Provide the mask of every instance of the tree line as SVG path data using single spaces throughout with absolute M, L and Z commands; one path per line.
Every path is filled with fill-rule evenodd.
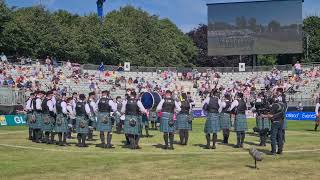
M 44 58 L 47 56 L 55 57 L 59 60 L 69 60 L 73 62 L 98 64 L 103 61 L 106 64 L 116 65 L 125 62 L 131 62 L 132 65 L 145 66 L 182 66 L 186 67 L 199 66 L 237 66 L 240 58 L 236 56 L 217 57 L 207 56 L 207 25 L 200 24 L 198 27 L 185 34 L 172 22 L 168 19 L 162 19 L 155 15 L 151 15 L 145 11 L 129 6 L 123 7 L 118 10 L 114 10 L 106 15 L 102 21 L 96 14 L 91 14 L 82 16 L 62 10 L 51 12 L 41 6 L 22 8 L 8 7 L 4 0 L 0 0 L 0 51 L 9 55 L 22 56 L 30 56 L 33 58 Z M 308 34 L 308 38 L 304 38 L 305 43 L 305 54 L 258 56 L 258 62 L 262 65 L 277 64 L 285 64 L 290 63 L 293 58 L 301 59 L 308 53 L 309 61 L 320 61 L 320 17 L 313 16 L 305 19 L 303 29 Z M 241 61 L 251 64 L 249 56 L 243 56 Z

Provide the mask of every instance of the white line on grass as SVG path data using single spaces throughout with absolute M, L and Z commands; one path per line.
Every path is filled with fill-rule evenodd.
M 24 131 L 13 131 L 2 133 L 0 133 L 0 135 L 5 135 L 18 133 L 27 132 L 23 130 Z
M 55 149 L 51 149 L 36 147 L 32 147 L 16 145 L 4 144 L 0 144 L 0 146 L 13 148 L 24 149 L 42 150 L 46 151 L 61 152 L 70 152 L 75 153 L 73 152 L 80 153 L 88 153 L 92 152 L 97 153 L 119 154 L 136 154 L 162 155 L 186 155 L 191 154 L 199 155 L 204 154 L 202 155 L 215 154 L 248 154 L 248 152 L 247 151 L 237 152 L 217 152 L 213 151 L 207 152 L 177 152 L 171 151 L 155 152 L 151 152 L 131 151 L 122 152 L 110 151 L 89 151 L 85 149 L 79 150 L 75 150 Z M 292 150 L 284 151 L 284 153 L 294 153 L 313 152 L 320 152 L 320 149 L 302 149 L 298 150 Z

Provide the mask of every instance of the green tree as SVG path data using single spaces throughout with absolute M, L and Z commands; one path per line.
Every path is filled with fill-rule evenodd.
M 307 54 L 307 49 L 308 51 L 308 55 L 309 61 L 316 62 L 320 62 L 320 17 L 316 16 L 311 16 L 307 18 L 306 18 L 303 23 L 304 24 L 303 29 L 305 33 L 304 42 L 304 51 L 305 57 Z

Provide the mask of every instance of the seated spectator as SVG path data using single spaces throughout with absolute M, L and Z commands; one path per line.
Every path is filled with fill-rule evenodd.
M 1 61 L 5 63 L 8 62 L 6 55 L 2 52 L 1 55 Z
M 125 70 L 124 69 L 121 64 L 122 63 L 120 63 L 117 69 L 117 71 L 121 72 Z

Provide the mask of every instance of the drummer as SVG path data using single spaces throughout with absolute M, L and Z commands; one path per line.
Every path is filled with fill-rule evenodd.
M 155 130 L 157 130 L 158 122 L 159 124 L 158 117 L 158 113 L 156 112 L 156 108 L 159 103 L 161 99 L 161 96 L 156 92 L 146 92 L 142 94 L 141 98 L 142 104 L 143 104 L 145 108 L 149 110 L 148 112 L 149 114 L 148 119 L 151 123 L 151 128 Z
M 142 120 L 142 129 L 145 128 L 146 133 L 146 137 L 149 137 L 149 130 L 148 132 L 149 128 L 149 119 L 147 113 L 146 114 L 142 114 L 142 118 L 141 116 Z M 142 98 L 144 93 L 142 93 L 144 92 L 140 93 L 140 98 L 138 98 L 142 100 Z
M 174 137 L 174 132 L 175 130 L 173 118 L 175 112 L 177 112 L 177 113 L 181 111 L 181 109 L 177 101 L 174 100 L 172 96 L 172 92 L 169 90 L 167 90 L 165 94 L 164 100 L 163 98 L 158 105 L 156 110 L 159 112 L 161 111 L 162 113 L 160 121 L 160 131 L 163 132 L 163 136 L 165 144 L 164 150 L 165 149 L 169 149 L 173 150 L 174 149 L 173 145 Z M 170 141 L 170 147 L 168 147 L 168 137 Z

